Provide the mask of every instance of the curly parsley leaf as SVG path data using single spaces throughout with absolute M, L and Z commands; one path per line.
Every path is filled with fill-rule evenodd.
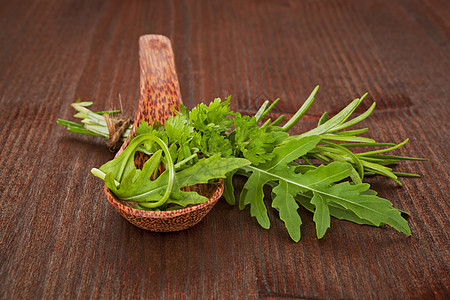
M 229 104 L 230 98 L 229 96 L 226 100 L 222 101 L 218 98 L 211 102 L 209 106 L 202 103 L 198 105 L 190 111 L 189 116 L 190 121 L 193 125 L 197 131 L 201 131 L 205 132 L 212 131 L 217 131 L 221 133 L 231 129 L 233 122 L 229 117 L 234 115 L 230 110 Z
M 234 140 L 234 146 L 237 151 L 238 155 L 240 154 L 249 160 L 255 165 L 269 161 L 274 157 L 273 151 L 275 147 L 285 140 L 288 136 L 288 134 L 280 130 L 273 130 L 269 127 L 259 127 L 257 124 L 257 119 L 254 117 L 246 116 L 242 116 L 237 112 L 234 122 L 235 131 Z

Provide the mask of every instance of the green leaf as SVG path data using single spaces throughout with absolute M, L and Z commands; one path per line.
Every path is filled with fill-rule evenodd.
M 189 114 L 189 118 L 193 125 L 197 131 L 213 131 L 224 132 L 230 130 L 233 122 L 228 116 L 232 116 L 234 114 L 230 111 L 229 104 L 230 97 L 229 97 L 223 101 L 219 98 L 214 99 L 208 106 L 202 103 L 196 106 Z
M 109 172 L 104 178 L 106 184 L 115 194 L 123 200 L 134 201 L 154 201 L 154 203 L 146 204 L 146 207 L 151 208 L 156 208 L 164 205 L 170 196 L 173 188 L 175 175 L 174 164 L 167 145 L 162 140 L 155 136 L 150 134 L 143 134 L 133 140 L 133 141 L 138 142 L 131 147 L 130 148 L 132 152 L 126 154 L 127 160 L 120 159 L 120 156 L 114 159 L 120 162 L 125 161 L 126 163 L 130 156 L 134 158 L 134 154 L 141 144 L 149 142 L 156 143 L 161 148 L 165 155 L 164 160 L 166 161 L 165 165 L 166 171 L 161 174 L 161 176 L 151 183 L 153 184 L 163 178 L 167 180 L 165 187 L 164 193 L 161 197 L 157 197 L 157 193 L 161 192 L 161 183 L 158 189 L 153 189 L 150 191 L 143 193 L 138 189 L 146 184 L 155 170 L 156 165 L 159 165 L 161 158 L 156 162 L 151 159 L 143 166 L 143 170 L 139 171 L 134 166 L 118 185 L 116 184 L 113 172 Z M 123 176 L 124 168 L 129 166 L 123 163 L 118 165 L 120 169 L 114 171 L 121 177 Z M 102 178 L 99 173 L 103 171 L 94 169 L 91 172 L 96 176 Z
M 321 166 L 314 170 L 309 171 L 304 174 L 296 174 L 293 169 L 280 166 L 270 170 L 265 170 L 252 166 L 245 167 L 246 170 L 252 173 L 247 184 L 254 177 L 251 185 L 258 186 L 252 188 L 246 185 L 247 194 L 245 195 L 248 199 L 248 194 L 257 195 L 256 201 L 247 200 L 243 203 L 251 203 L 259 208 L 261 204 L 260 196 L 257 191 L 262 190 L 262 185 L 270 181 L 285 182 L 301 192 L 313 192 L 315 199 L 313 203 L 319 210 L 314 220 L 318 222 L 317 227 L 318 237 L 322 237 L 329 225 L 328 207 L 326 208 L 327 203 L 333 202 L 351 211 L 360 218 L 368 221 L 377 226 L 387 224 L 408 235 L 410 234 L 410 230 L 406 221 L 397 209 L 392 208 L 392 203 L 385 199 L 369 194 L 365 194 L 369 187 L 369 184 L 363 184 L 351 185 L 347 182 L 332 185 L 332 182 L 341 180 L 349 175 L 352 168 L 348 163 L 334 162 L 326 166 Z M 260 210 L 254 209 L 260 214 L 256 216 L 263 220 L 264 214 Z
M 376 105 L 376 103 L 373 103 L 367 111 L 351 120 L 344 123 L 334 128 L 333 131 L 341 130 L 356 124 L 362 121 L 368 117 L 373 111 Z M 361 101 L 362 100 L 367 96 L 367 93 L 361 97 Z
M 125 150 L 117 157 L 101 166 L 99 169 L 106 174 L 112 173 L 114 178 L 118 181 L 121 182 L 124 176 L 130 172 L 131 170 L 135 169 L 134 160 L 134 155 L 138 147 L 143 143 L 146 138 L 146 135 L 142 135 L 133 139 Z
M 305 173 L 300 177 L 304 185 L 308 185 L 309 189 L 311 190 L 317 187 L 329 186 L 333 183 L 344 179 L 348 177 L 350 173 L 352 168 L 350 164 L 346 163 L 338 162 L 333 162 L 327 165 L 322 165 Z M 276 173 L 281 175 L 283 174 L 282 169 Z
M 221 154 L 224 158 L 232 155 L 233 150 L 230 142 L 225 135 L 220 134 L 218 131 L 208 131 L 206 132 L 196 132 L 192 141 L 192 146 L 200 149 L 202 153 L 208 156 L 212 156 L 216 154 Z
M 192 136 L 194 129 L 192 125 L 188 124 L 187 120 L 180 115 L 175 115 L 175 116 L 168 118 L 165 124 L 165 131 L 168 137 L 169 144 L 177 142 L 185 142 Z
M 107 187 L 117 196 L 121 199 L 127 201 L 141 202 L 148 201 L 156 201 L 160 199 L 167 187 L 168 181 L 168 171 L 164 171 L 156 180 L 152 181 L 151 176 L 157 169 L 161 161 L 161 151 L 154 154 L 144 165 L 142 171 L 134 168 L 120 181 L 120 185 L 117 187 L 113 184 L 114 174 L 111 172 L 106 175 L 105 182 Z
M 236 169 L 249 165 L 251 163 L 247 160 L 242 158 L 221 158 L 220 155 L 215 155 L 211 157 L 199 160 L 195 165 L 176 174 L 176 181 L 174 186 L 179 188 L 187 186 L 195 185 L 201 183 L 208 183 L 212 179 L 217 179 L 226 177 L 227 173 Z
M 264 199 L 263 186 L 270 180 L 279 180 L 279 178 L 275 178 L 272 173 L 269 172 L 272 170 L 279 170 L 282 172 L 288 169 L 286 164 L 303 155 L 313 148 L 319 142 L 320 138 L 316 136 L 295 140 L 293 140 L 281 146 L 276 147 L 273 152 L 274 158 L 270 161 L 256 168 L 252 166 L 244 167 L 244 171 L 252 172 L 241 193 L 240 198 L 240 210 L 244 209 L 246 205 L 250 204 L 251 208 L 250 207 L 251 216 L 255 217 L 260 225 L 264 228 L 270 228 L 270 222 L 267 213 L 267 209 L 264 203 L 263 197 Z M 298 220 L 291 220 L 286 217 L 284 221 L 290 224 L 294 224 L 298 223 Z M 294 238 L 297 238 L 298 234 L 294 232 L 293 226 L 291 227 Z M 294 171 L 292 168 L 290 172 L 295 175 Z M 293 190 L 298 188 L 294 186 Z M 283 209 L 280 204 L 279 208 Z
M 328 140 L 342 141 L 349 142 L 366 143 L 370 143 L 374 142 L 374 140 L 369 138 L 354 136 L 349 136 L 333 134 L 322 134 L 322 138 Z
M 319 239 L 325 235 L 326 231 L 330 226 L 330 214 L 328 204 L 325 198 L 320 193 L 314 192 L 311 202 L 315 207 L 314 215 L 313 220 L 316 225 L 316 232 Z
M 351 185 L 347 182 L 340 184 L 344 186 L 337 187 L 347 192 L 342 193 L 346 199 L 342 199 L 342 197 L 335 198 L 335 201 L 329 203 L 330 214 L 338 219 L 347 220 L 355 223 L 375 226 L 379 226 L 383 224 L 387 224 L 408 235 L 410 234 L 410 230 L 405 219 L 401 215 L 402 211 L 392 208 L 392 204 L 388 200 L 376 197 L 376 192 L 369 189 L 369 184 Z M 295 199 L 306 208 L 314 213 L 315 208 L 310 202 L 311 196 L 306 193 L 304 194 L 298 194 Z M 380 218 L 380 209 L 381 211 L 381 218 L 387 220 L 378 222 L 374 219 Z M 338 202 L 343 201 L 348 205 L 344 206 Z M 381 203 L 381 209 L 375 208 Z M 359 215 L 354 212 L 359 210 Z M 392 225 L 399 223 L 397 227 Z M 368 201 L 369 205 L 363 204 Z M 349 192 L 347 189 L 353 190 Z M 393 220 L 389 221 L 391 217 Z M 356 204 L 354 202 L 356 198 Z
M 318 122 L 318 126 L 319 126 L 325 123 L 328 119 L 328 113 L 326 112 L 324 112 L 320 118 Z
M 335 203 L 329 203 L 328 206 L 330 215 L 336 218 L 341 220 L 345 220 L 356 223 L 362 225 L 367 225 L 376 226 L 372 222 L 362 219 L 355 215 L 352 211 L 348 210 L 341 206 Z M 305 208 L 314 213 L 315 209 L 314 205 L 310 203 L 312 196 L 307 193 L 302 194 L 297 194 L 294 199 L 301 204 Z
M 276 167 L 286 165 L 292 161 L 304 155 L 309 151 L 315 148 L 316 144 L 322 139 L 318 136 L 310 136 L 289 141 L 283 145 L 276 147 L 273 151 L 274 158 L 271 161 L 265 164 L 260 166 L 262 169 L 266 169 L 268 170 L 276 168 Z
M 392 207 L 392 204 L 389 200 L 378 197 L 374 195 L 362 194 L 369 188 L 369 184 L 364 184 L 352 185 L 347 182 L 343 182 L 324 190 L 323 194 L 329 202 L 334 202 L 353 212 L 360 218 L 368 221 L 377 226 L 386 224 L 407 235 L 411 235 L 411 232 L 407 222 L 401 215 L 400 211 Z
M 237 170 L 233 170 L 233 171 L 227 173 L 227 174 L 224 180 L 224 190 L 223 195 L 227 203 L 231 205 L 235 205 L 236 200 L 235 199 L 233 181 L 233 177 Z
M 282 127 L 284 131 L 287 131 L 293 127 L 303 116 L 308 110 L 314 101 L 314 97 L 317 92 L 319 88 L 317 85 L 305 102 L 289 121 Z
M 272 159 L 274 155 L 272 152 L 274 148 L 288 137 L 288 134 L 280 130 L 272 130 L 272 127 L 258 127 L 256 117 L 242 116 L 238 113 L 234 119 L 235 133 L 233 143 L 238 155 L 241 155 L 249 160 L 254 164 L 264 163 Z
M 258 121 L 263 118 L 266 117 L 266 116 L 274 107 L 280 100 L 280 98 L 278 98 L 274 100 L 268 108 L 264 110 L 264 111 L 260 117 L 260 118 L 259 120 L 256 114 L 255 116 L 258 120 Z
M 278 210 L 280 219 L 284 222 L 290 236 L 295 242 L 299 241 L 301 237 L 300 227 L 302 223 L 300 216 L 297 211 L 299 207 L 296 202 L 293 196 L 298 193 L 297 189 L 292 185 L 289 184 L 285 181 L 281 181 L 273 190 L 275 197 L 273 197 L 272 207 Z
M 193 205 L 203 203 L 209 200 L 205 197 L 200 195 L 196 192 L 192 191 L 188 192 L 184 191 L 179 191 L 177 192 L 173 192 L 167 203 L 170 204 L 174 204 L 178 205 L 182 207 L 185 207 L 189 205 Z M 176 194 L 174 198 L 173 196 L 175 195 L 172 194 Z
M 258 122 L 264 117 L 263 114 L 264 113 L 266 109 L 268 104 L 269 104 L 269 100 L 266 100 L 261 106 L 260 108 L 254 116 L 257 122 Z
M 263 188 L 266 183 L 271 179 L 271 177 L 261 172 L 253 172 L 249 178 L 244 186 L 240 196 L 240 201 L 239 206 L 242 211 L 249 203 L 250 205 L 250 212 L 252 217 L 256 217 L 257 221 L 263 228 L 268 229 L 270 226 L 270 221 L 267 213 L 267 209 L 264 203 L 264 195 Z
M 362 101 L 362 97 L 361 99 L 356 99 L 354 100 L 336 115 L 321 125 L 305 133 L 298 136 L 293 136 L 293 138 L 297 138 L 306 136 L 323 134 L 327 132 L 332 130 L 345 122 L 359 105 Z

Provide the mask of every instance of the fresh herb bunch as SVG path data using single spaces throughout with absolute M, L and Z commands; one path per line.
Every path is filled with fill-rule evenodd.
M 423 160 L 415 158 L 382 154 L 403 146 L 408 140 L 397 145 L 389 143 L 378 143 L 371 139 L 359 136 L 369 129 L 346 130 L 367 118 L 375 108 L 375 103 L 365 112 L 354 118 L 349 118 L 367 94 L 353 101 L 329 120 L 326 113 L 321 117 L 317 127 L 300 135 L 290 135 L 286 133 L 301 119 L 313 102 L 318 86 L 293 117 L 281 126 L 284 115 L 274 120 L 263 120 L 276 104 L 277 100 L 270 104 L 266 101 L 254 116 L 243 116 L 237 112 L 232 112 L 229 105 L 230 97 L 224 100 L 216 99 L 208 105 L 200 104 L 190 111 L 182 105 L 176 115 L 168 119 L 163 126 L 159 121 L 152 124 L 144 122 L 140 124 L 134 137 L 124 152 L 98 169 L 93 169 L 92 173 L 105 181 L 107 187 L 121 200 L 135 202 L 138 209 L 157 210 L 177 209 L 189 205 L 201 203 L 208 199 L 193 192 L 181 191 L 182 187 L 213 181 L 225 177 L 224 199 L 231 205 L 236 204 L 232 179 L 235 174 L 242 175 L 248 178 L 239 196 L 239 207 L 242 211 L 250 204 L 250 213 L 262 227 L 268 229 L 270 225 L 263 189 L 266 184 L 272 187 L 271 206 L 277 210 L 294 242 L 301 239 L 300 229 L 302 222 L 297 210 L 300 204 L 313 213 L 318 238 L 322 238 L 330 226 L 330 216 L 360 224 L 376 226 L 387 224 L 410 236 L 410 229 L 400 210 L 393 208 L 391 202 L 378 196 L 363 180 L 365 176 L 379 174 L 390 178 L 401 185 L 398 176 L 419 176 L 415 174 L 394 172 L 389 166 L 401 160 Z M 134 156 L 137 150 L 152 155 L 140 171 L 134 165 Z M 78 104 L 83 110 L 84 123 L 92 125 L 93 121 L 85 118 L 96 118 L 100 114 L 85 111 L 88 104 Z M 359 147 L 373 147 L 384 146 L 388 148 L 358 153 L 351 151 Z M 57 122 L 77 132 L 86 133 L 74 125 L 61 120 Z M 163 171 L 158 175 L 158 168 L 163 161 Z

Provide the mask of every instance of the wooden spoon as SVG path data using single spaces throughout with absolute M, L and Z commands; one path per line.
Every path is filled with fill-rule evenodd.
M 116 157 L 126 148 L 137 127 L 143 121 L 147 121 L 150 125 L 155 119 L 164 124 L 166 119 L 174 114 L 172 107 L 178 108 L 181 101 L 180 90 L 173 57 L 173 53 L 170 41 L 167 37 L 160 35 L 146 35 L 139 38 L 140 76 L 140 97 L 138 109 L 130 135 L 117 153 Z M 210 210 L 222 195 L 223 191 L 223 180 L 218 184 L 205 184 L 189 187 L 188 190 L 195 191 L 210 199 L 201 204 L 171 211 L 148 211 L 133 209 L 129 203 L 117 199 L 105 185 L 104 191 L 108 200 L 118 212 L 131 223 L 146 230 L 162 232 L 177 231 L 186 229 L 198 223 Z M 145 161 L 145 156 L 137 156 L 135 160 L 136 166 L 141 168 Z

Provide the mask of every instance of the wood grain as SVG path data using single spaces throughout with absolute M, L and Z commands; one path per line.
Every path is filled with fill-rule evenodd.
M 448 164 L 449 68 L 449 3 L 443 0 L 421 1 L 342 0 L 332 1 L 189 1 L 0 1 L 0 229 L 0 299 L 59 298 L 124 298 L 253 299 L 257 298 L 352 299 L 448 299 L 450 283 L 449 268 L 449 183 Z M 407 237 L 390 228 L 375 228 L 334 220 L 324 238 L 317 241 L 311 214 L 302 209 L 302 240 L 298 243 L 291 242 L 282 223 L 274 212 L 270 210 L 271 230 L 261 229 L 247 210 L 242 212 L 221 200 L 201 223 L 188 230 L 174 233 L 152 233 L 136 228 L 117 214 L 104 198 L 101 183 L 88 172 L 114 156 L 99 139 L 71 134 L 56 125 L 56 118 L 73 119 L 70 103 L 79 98 L 95 101 L 94 109 L 117 108 L 120 96 L 125 113 L 132 116 L 136 113 L 140 93 L 138 37 L 150 33 L 167 35 L 172 42 L 183 101 L 189 108 L 200 102 L 231 95 L 233 109 L 251 113 L 266 99 L 282 98 L 276 114 L 293 114 L 317 83 L 321 86 L 314 105 L 295 133 L 312 128 L 323 111 L 335 113 L 351 100 L 368 91 L 369 95 L 360 111 L 377 101 L 376 111 L 363 125 L 372 128 L 370 133 L 376 140 L 400 142 L 408 136 L 411 141 L 396 154 L 429 158 L 428 162 L 406 162 L 398 166 L 397 171 L 421 173 L 421 179 L 405 178 L 403 188 L 383 178 L 371 178 L 370 182 L 380 195 L 391 200 L 395 206 L 408 212 L 413 236 Z M 237 178 L 236 186 L 244 183 Z
M 163 122 L 169 117 L 174 115 L 173 109 L 177 109 L 181 99 L 178 80 L 175 68 L 173 53 L 170 41 L 167 37 L 160 35 L 144 35 L 139 38 L 139 42 L 140 48 L 139 52 L 140 58 L 140 99 L 138 111 L 135 120 L 135 124 L 139 124 L 141 121 L 152 122 L 156 120 Z

